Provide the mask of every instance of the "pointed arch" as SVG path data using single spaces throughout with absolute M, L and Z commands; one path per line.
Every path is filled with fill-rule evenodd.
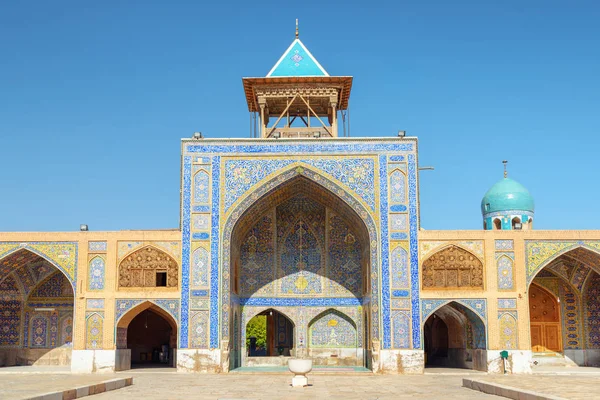
M 585 264 L 596 273 L 600 274 L 600 250 L 587 245 L 583 242 L 572 242 L 532 241 L 526 241 L 526 255 L 527 257 L 526 264 L 527 286 L 529 287 L 535 277 L 545 268 L 550 265 L 562 256 L 571 252 L 584 251 L 597 260 Z
M 178 275 L 179 267 L 177 261 L 170 255 L 163 250 L 153 245 L 146 245 L 127 254 L 121 261 L 118 268 L 119 274 L 119 287 L 157 287 L 159 281 L 158 274 L 166 274 L 166 281 L 164 286 L 174 288 L 178 287 L 179 273 Z
M 476 255 L 465 249 L 454 244 L 451 244 L 440 249 L 423 261 L 422 266 L 422 290 L 435 290 L 449 288 L 474 289 L 484 289 L 484 268 L 483 263 Z
M 369 246 L 369 265 L 378 265 L 378 236 L 375 222 L 368 208 L 349 190 L 322 172 L 308 165 L 298 163 L 294 163 L 268 179 L 264 179 L 252 188 L 251 194 L 242 197 L 233 204 L 225 219 L 222 232 L 223 236 L 219 239 L 223 240 L 221 273 L 225 276 L 231 276 L 231 248 L 232 234 L 237 224 L 246 211 L 264 196 L 277 190 L 284 184 L 295 178 L 302 177 L 322 187 L 343 201 L 355 214 L 359 224 L 366 228 Z M 222 279 L 218 290 L 213 290 L 211 294 L 215 301 L 211 301 L 211 319 L 217 319 L 220 311 L 221 317 L 219 325 L 215 324 L 211 327 L 211 347 L 217 347 L 220 339 L 229 340 L 230 332 L 230 314 L 231 279 Z M 374 307 L 371 310 L 371 337 L 379 338 L 380 308 Z M 371 269 L 368 274 L 370 279 L 369 292 L 379 293 L 379 277 L 376 269 Z M 211 270 L 219 267 L 216 257 L 212 257 Z M 214 273 L 213 280 L 219 277 Z M 224 303 L 229 307 L 223 307 Z
M 309 337 L 309 348 L 354 348 L 359 347 L 357 328 L 357 324 L 346 314 L 334 308 L 329 308 L 313 318 L 308 325 Z
M 172 328 L 177 329 L 177 322 L 176 318 L 171 311 L 165 309 L 163 305 L 159 304 L 152 300 L 144 300 L 128 308 L 127 308 L 125 312 L 120 312 L 117 308 L 117 313 L 115 322 L 117 328 L 127 328 L 132 319 L 147 309 L 151 309 L 169 322 Z
M 55 244 L 56 248 L 51 249 L 57 257 L 61 255 L 67 255 L 69 263 L 72 258 L 73 264 L 69 265 L 69 269 L 66 269 L 52 257 L 46 254 L 41 250 L 41 246 L 51 246 L 55 243 L 43 243 L 36 246 L 35 248 L 33 244 L 22 245 L 14 248 L 0 257 L 0 282 L 13 271 L 16 273 L 23 268 L 27 268 L 32 264 L 38 264 L 42 261 L 59 270 L 67 279 L 70 282 L 74 292 L 76 292 L 76 284 L 75 286 L 77 271 L 76 265 L 77 255 L 77 248 L 75 244 L 74 248 L 74 254 L 71 254 L 69 250 L 63 250 L 68 254 L 62 254 L 59 244 Z M 42 264 L 35 266 L 39 269 L 44 269 L 50 271 Z M 42 276 L 38 270 L 38 277 Z M 27 287 L 23 289 L 28 293 Z M 67 245 L 71 245 L 71 243 L 64 243 Z

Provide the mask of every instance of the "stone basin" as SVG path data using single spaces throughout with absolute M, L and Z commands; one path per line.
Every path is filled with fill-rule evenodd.
M 288 367 L 290 371 L 296 375 L 304 375 L 308 373 L 312 370 L 312 359 L 288 359 Z
M 312 370 L 312 359 L 303 359 L 293 358 L 288 360 L 288 367 L 290 371 L 295 375 L 292 381 L 292 387 L 303 387 L 308 386 L 308 380 L 305 375 Z

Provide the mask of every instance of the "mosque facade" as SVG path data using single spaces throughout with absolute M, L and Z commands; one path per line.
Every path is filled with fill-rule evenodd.
M 344 120 L 352 85 L 351 76 L 330 76 L 297 36 L 266 77 L 242 79 L 249 111 L 256 117 L 251 139 L 210 139 L 198 134 L 181 142 L 181 221 L 179 229 L 147 231 L 30 233 L 0 233 L 0 365 L 70 365 L 75 372 L 110 372 L 153 363 L 174 366 L 180 371 L 224 373 L 237 369 L 285 366 L 290 357 L 311 357 L 315 366 L 343 371 L 370 370 L 377 373 L 422 373 L 427 366 L 458 367 L 491 372 L 528 373 L 538 364 L 600 365 L 600 231 L 543 231 L 534 229 L 534 200 L 525 187 L 505 175 L 482 197 L 482 230 L 425 231 L 420 228 L 418 142 L 415 137 L 349 138 Z M 264 322 L 267 340 L 261 348 L 249 331 L 250 322 L 259 316 Z

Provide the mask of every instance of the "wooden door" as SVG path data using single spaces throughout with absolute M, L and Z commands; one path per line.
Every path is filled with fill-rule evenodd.
M 549 292 L 533 283 L 529 290 L 530 325 L 532 352 L 562 352 L 562 340 L 560 318 L 560 309 L 557 299 Z

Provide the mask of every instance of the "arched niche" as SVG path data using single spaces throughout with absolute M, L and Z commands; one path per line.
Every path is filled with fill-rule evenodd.
M 437 290 L 451 288 L 484 290 L 484 271 L 483 262 L 475 255 L 467 250 L 455 245 L 451 245 L 435 252 L 422 262 L 422 290 Z
M 138 287 L 165 287 L 174 288 L 178 287 L 178 273 L 179 267 L 177 261 L 171 256 L 165 252 L 151 245 L 143 247 L 132 252 L 125 256 L 121 261 L 118 268 L 119 274 L 119 288 Z

